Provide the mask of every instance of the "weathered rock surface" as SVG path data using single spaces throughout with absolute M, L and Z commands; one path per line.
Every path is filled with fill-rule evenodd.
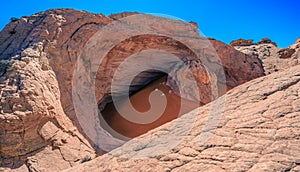
M 96 156 L 93 143 L 89 142 L 82 132 L 74 111 L 72 96 L 72 76 L 77 59 L 86 43 L 97 31 L 113 21 L 133 14 L 131 13 L 113 15 L 109 17 L 68 9 L 51 10 L 15 20 L 7 25 L 0 34 L 0 133 L 0 170 L 7 170 L 12 169 L 24 171 L 58 171 L 75 165 Z M 181 44 L 173 40 L 167 42 L 159 42 L 161 37 L 143 35 L 134 39 L 125 40 L 113 49 L 108 56 L 114 57 L 115 63 L 108 63 L 113 65 L 106 68 L 106 73 L 100 71 L 98 79 L 104 87 L 96 90 L 97 100 L 101 100 L 105 93 L 109 93 L 111 78 L 110 72 L 116 70 L 118 63 L 129 55 L 142 49 L 153 48 L 161 48 L 182 56 L 191 54 L 188 49 L 184 49 Z M 222 62 L 213 62 L 213 63 L 224 63 L 226 79 L 226 85 L 229 89 L 263 75 L 263 70 L 260 60 L 253 56 L 244 54 L 219 41 L 211 40 Z M 164 31 L 180 29 L 185 30 L 185 28 L 170 27 L 164 27 Z M 189 31 L 198 33 L 193 25 Z M 198 79 L 203 82 L 203 76 L 201 72 Z M 205 54 L 209 55 L 210 51 Z
M 79 27 L 82 21 L 74 22 L 68 26 L 64 27 L 62 22 L 68 22 L 59 14 L 64 13 L 69 19 L 74 21 L 81 17 L 92 21 L 94 15 L 87 13 L 77 12 L 73 10 L 56 10 L 38 14 L 28 17 L 24 17 L 7 25 L 0 35 L 0 58 L 3 65 L 0 81 L 0 85 L 1 89 L 0 94 L 0 149 L 1 157 L 0 162 L 1 170 L 10 169 L 15 169 L 27 167 L 26 169 L 32 171 L 46 171 L 51 170 L 58 171 L 70 167 L 86 158 L 92 158 L 96 155 L 94 150 L 90 144 L 78 131 L 73 125 L 69 118 L 65 114 L 61 101 L 61 88 L 59 87 L 58 78 L 65 78 L 61 73 L 54 73 L 53 69 L 55 65 L 50 66 L 48 59 L 52 57 L 49 53 L 48 49 L 54 48 L 59 41 L 68 41 L 72 34 L 75 30 L 76 23 Z M 61 28 L 68 30 L 72 33 L 65 32 L 63 35 Z M 52 163 L 54 168 L 46 166 Z M 11 30 L 15 30 L 12 34 Z
M 65 115 L 60 100 L 61 94 L 56 76 L 60 76 L 63 80 L 64 75 L 56 75 L 47 62 L 50 57 L 49 53 L 46 49 L 53 47 L 59 41 L 68 41 L 75 30 L 76 24 L 78 27 L 86 22 L 92 21 L 94 15 L 87 13 L 77 12 L 73 10 L 57 10 L 37 14 L 30 17 L 24 17 L 7 25 L 0 35 L 1 73 L 0 85 L 1 89 L 0 94 L 1 103 L 0 122 L 0 140 L 1 154 L 0 167 L 16 169 L 26 161 L 27 165 L 30 170 L 51 170 L 51 168 L 45 168 L 49 161 L 55 163 L 55 170 L 66 168 L 78 163 L 86 157 L 95 157 L 94 150 L 84 138 L 76 129 Z M 65 14 L 70 22 L 66 27 L 62 26 L 62 22 L 67 22 L 60 14 Z M 47 159 L 48 152 L 54 151 L 50 157 L 56 157 Z M 70 31 L 62 34 L 61 28 Z M 81 18 L 83 18 L 76 23 L 74 21 Z M 49 145 L 52 148 L 46 149 Z M 44 160 L 40 159 L 44 156 Z
M 275 72 L 284 70 L 296 65 L 300 64 L 300 59 L 299 61 L 300 55 L 300 43 L 296 43 L 292 45 L 287 48 L 280 48 L 275 45 L 277 44 L 270 41 L 272 40 L 264 40 L 264 39 L 257 44 L 255 44 L 247 46 L 238 46 L 240 45 L 232 46 L 236 49 L 246 54 L 256 56 L 262 60 L 265 72 L 266 75 Z
M 256 56 L 250 55 L 241 54 L 239 51 L 234 51 L 234 48 L 231 47 L 220 41 L 212 39 L 210 39 L 210 41 L 217 52 L 222 62 L 225 72 L 227 82 L 227 86 L 229 86 L 232 88 L 251 80 L 255 78 L 255 76 L 263 76 L 261 68 L 261 62 L 262 61 L 257 58 L 252 58 Z
M 258 171 L 299 171 L 300 167 L 300 103 L 299 99 L 300 89 L 300 65 L 295 67 L 263 77 L 256 79 L 235 88 L 228 92 L 225 96 L 220 98 L 226 99 L 224 113 L 221 115 L 220 122 L 213 127 L 209 129 L 204 128 L 206 120 L 210 117 L 210 110 L 212 103 L 208 104 L 182 116 L 182 117 L 155 129 L 140 137 L 134 139 L 128 142 L 121 147 L 107 154 L 85 163 L 65 171 L 157 171 Z M 168 140 L 182 140 L 179 145 L 160 155 L 154 155 L 147 158 L 138 159 L 137 157 L 145 155 L 151 155 L 151 151 L 160 149 L 164 147 L 168 147 L 171 144 L 162 139 L 158 142 L 153 143 L 152 141 L 160 137 L 165 138 Z M 201 137 L 203 133 L 210 133 L 212 134 L 207 141 L 201 144 Z M 183 135 L 186 125 L 191 125 L 195 127 L 187 134 Z M 169 130 L 173 127 L 178 130 Z M 196 120 L 191 120 L 196 116 Z

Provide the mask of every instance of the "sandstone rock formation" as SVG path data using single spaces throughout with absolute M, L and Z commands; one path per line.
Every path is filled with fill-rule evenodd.
M 67 108 L 61 105 L 61 93 L 63 88 L 58 85 L 59 76 L 63 81 L 65 75 L 53 72 L 55 65 L 50 66 L 48 59 L 52 57 L 49 52 L 49 49 L 54 48 L 56 44 L 62 45 L 61 41 L 67 41 L 64 45 L 68 47 L 75 46 L 80 47 L 81 41 L 75 43 L 69 40 L 73 32 L 77 30 L 74 28 L 93 20 L 93 14 L 79 12 L 72 10 L 57 10 L 38 14 L 28 17 L 24 17 L 17 21 L 12 22 L 6 26 L 0 35 L 0 53 L 1 65 L 3 65 L 0 81 L 1 92 L 0 99 L 0 150 L 1 156 L 0 163 L 1 169 L 16 169 L 21 168 L 22 170 L 27 169 L 31 171 L 40 171 L 51 170 L 58 171 L 72 166 L 82 161 L 86 158 L 92 158 L 96 155 L 94 150 L 90 144 L 78 131 L 66 115 Z M 62 22 L 67 22 L 62 18 L 61 13 L 65 14 L 70 18 L 71 24 L 63 27 Z M 66 30 L 71 29 L 71 33 L 62 34 L 61 27 Z M 71 22 L 76 20 L 81 17 L 88 20 L 86 21 Z M 66 51 L 66 47 L 61 49 L 57 49 L 56 54 L 59 50 Z M 62 60 L 69 61 L 70 59 L 61 59 L 57 59 L 58 62 Z M 59 68 L 67 68 L 68 63 Z M 57 65 L 63 65 L 60 63 L 53 63 Z
M 266 75 L 275 72 L 283 70 L 299 64 L 300 53 L 299 48 L 300 50 L 300 43 L 296 43 L 292 45 L 287 48 L 280 48 L 276 46 L 276 43 L 274 43 L 268 40 L 261 40 L 259 44 L 255 44 L 247 46 L 243 46 L 235 45 L 233 47 L 238 50 L 246 54 L 252 55 L 256 56 L 262 60 L 265 72 Z
M 225 99 L 225 109 L 220 118 L 219 123 L 208 129 L 204 127 L 211 114 L 210 109 L 213 103 L 208 104 L 156 129 L 155 129 L 144 135 L 128 142 L 121 147 L 107 154 L 86 163 L 67 170 L 71 172 L 76 171 L 177 171 L 293 171 L 295 172 L 300 170 L 300 113 L 300 103 L 299 99 L 300 89 L 300 70 L 299 65 L 292 68 L 263 77 L 259 78 L 237 87 L 228 92 L 224 97 L 219 99 Z M 152 152 L 171 145 L 163 139 L 158 139 L 161 137 L 170 140 L 182 140 L 178 145 L 168 151 L 154 156 Z M 187 135 L 183 135 L 187 125 L 195 126 Z M 202 136 L 208 133 L 212 134 L 206 142 L 201 142 Z M 137 158 L 146 155 L 150 156 L 146 158 Z M 172 128 L 178 128 L 173 131 Z
M 106 26 L 123 18 L 137 13 L 126 13 L 114 15 L 107 17 L 86 12 L 77 11 L 70 9 L 56 9 L 24 17 L 18 20 L 14 20 L 6 26 L 0 34 L 0 144 L 0 170 L 41 171 L 59 171 L 91 159 L 96 156 L 94 143 L 83 132 L 75 114 L 72 96 L 72 80 L 76 63 L 89 39 Z M 198 58 L 190 49 L 181 42 L 166 36 L 149 35 L 145 34 L 124 39 L 110 50 L 105 59 L 107 63 L 103 63 L 96 75 L 96 99 L 100 102 L 110 91 L 112 75 L 122 61 L 132 54 L 143 50 L 160 48 L 176 55 L 181 58 L 189 57 L 191 61 Z M 258 77 L 263 76 L 263 70 L 261 61 L 250 53 L 246 55 L 217 40 L 210 40 L 221 61 L 213 61 L 215 52 L 210 51 L 207 44 L 192 45 L 195 49 L 201 49 L 205 62 L 224 66 L 226 80 L 224 84 L 228 90 L 239 85 Z M 198 32 L 193 24 L 187 24 L 182 27 L 173 27 L 174 21 L 161 18 L 153 18 L 153 20 L 161 21 L 164 25 L 159 24 L 149 28 L 162 33 L 191 33 L 197 36 Z M 197 70 L 199 75 L 195 75 L 199 82 L 205 82 L 210 83 L 219 81 L 213 78 L 208 80 L 203 76 L 209 76 L 204 70 L 203 64 L 199 61 Z M 190 160 L 181 161 L 177 159 L 176 162 L 165 162 L 171 166 L 175 164 L 179 165 Z M 118 38 L 119 33 L 108 35 L 111 40 Z M 196 156 L 197 152 L 189 148 L 185 148 L 180 151 L 194 152 Z M 215 70 L 208 74 L 214 75 L 220 72 Z M 149 162 L 158 162 L 158 159 L 150 159 Z M 203 86 L 202 92 L 208 91 L 207 87 Z M 244 97 L 249 94 L 239 94 L 235 94 Z M 213 99 L 206 99 L 206 104 Z M 147 134 L 154 134 L 158 129 Z M 196 126 L 201 127 L 200 120 Z M 243 102 L 237 98 L 233 100 Z M 201 111 L 205 112 L 208 106 Z M 100 155 L 102 150 L 97 150 Z M 204 113 L 198 117 L 204 117 Z M 190 157 L 189 153 L 183 153 Z M 253 102 L 257 101 L 254 96 Z
M 256 57 L 250 54 L 248 55 L 242 54 L 241 55 L 239 51 L 233 51 L 235 50 L 231 47 L 220 41 L 214 40 L 210 40 L 213 46 L 216 50 L 222 62 L 225 71 L 227 82 L 227 86 L 229 86 L 232 88 L 239 85 L 251 80 L 252 77 L 254 79 L 253 75 L 254 76 L 262 76 L 264 75 L 259 72 L 263 72 L 263 70 L 259 70 L 261 63 L 262 62 L 258 59 L 252 57 Z

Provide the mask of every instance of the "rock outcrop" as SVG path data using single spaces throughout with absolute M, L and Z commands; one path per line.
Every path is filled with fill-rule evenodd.
M 272 44 L 277 47 L 277 44 L 275 42 L 271 41 L 272 40 L 268 38 L 264 38 L 257 43 L 258 44 Z
M 230 44 L 232 46 L 246 46 L 253 45 L 254 44 L 253 40 L 247 40 L 240 38 L 241 39 L 231 41 Z
M 260 43 L 247 46 L 243 46 L 235 45 L 233 47 L 238 50 L 246 54 L 256 56 L 262 60 L 265 72 L 266 75 L 275 72 L 284 70 L 296 65 L 300 64 L 299 57 L 300 59 L 300 50 L 299 52 L 300 47 L 300 43 L 296 43 L 292 45 L 287 48 L 281 48 L 277 47 L 276 43 L 272 42 L 273 41 L 263 39 Z
M 300 105 L 299 97 L 300 91 L 300 74 L 299 65 L 295 67 L 263 77 L 259 78 L 237 87 L 228 92 L 225 96 L 217 100 L 226 104 L 225 108 L 220 117 L 219 122 L 214 124 L 213 127 L 207 128 L 205 126 L 211 115 L 210 109 L 214 106 L 212 102 L 198 109 L 188 113 L 177 119 L 128 142 L 121 147 L 107 154 L 85 163 L 65 171 L 133 171 L 242 171 L 300 171 L 300 113 L 299 115 Z M 172 141 L 181 140 L 179 144 L 173 147 L 163 139 L 158 138 L 166 138 Z M 156 150 L 162 150 L 166 147 L 170 147 L 170 150 L 159 154 L 152 154 Z M 194 126 L 187 134 L 185 131 L 189 125 Z M 201 141 L 208 134 L 212 135 L 204 142 Z
M 257 58 L 252 58 L 256 56 L 254 56 L 250 54 L 248 55 L 242 54 L 238 51 L 234 51 L 234 48 L 231 47 L 220 41 L 210 39 L 210 41 L 217 52 L 222 62 L 222 64 L 224 68 L 227 81 L 227 86 L 229 86 L 232 88 L 251 80 L 254 79 L 254 76 L 263 76 L 262 72 L 265 70 L 260 70 L 261 61 Z
M 85 13 L 72 10 L 55 10 L 43 13 L 39 13 L 29 17 L 24 17 L 17 21 L 13 21 L 4 28 L 0 35 L 0 54 L 2 74 L 0 80 L 0 108 L 0 163 L 1 169 L 26 169 L 32 171 L 41 171 L 50 170 L 58 171 L 72 166 L 82 161 L 87 158 L 92 158 L 96 156 L 95 151 L 88 141 L 80 134 L 70 119 L 66 115 L 67 109 L 64 105 L 61 93 L 67 91 L 57 82 L 66 79 L 63 70 L 59 71 L 62 73 L 55 73 L 52 69 L 67 69 L 69 64 L 63 62 L 69 62 L 70 58 L 67 59 L 63 58 L 53 60 L 52 66 L 48 61 L 52 57 L 51 53 L 58 53 L 61 51 L 72 53 L 69 48 L 73 46 L 78 47 L 83 46 L 82 39 L 75 44 L 70 38 L 76 38 L 77 34 L 72 35 L 78 29 L 85 29 L 81 25 L 90 26 L 86 23 L 90 22 L 92 27 L 98 27 L 94 23 L 96 17 L 104 23 L 106 18 L 102 20 L 100 15 L 97 16 L 90 13 Z M 55 47 L 57 44 L 66 46 L 58 49 Z M 68 23 L 62 15 L 63 13 L 70 23 Z M 56 51 L 50 51 L 52 47 Z M 84 32 L 87 34 L 93 34 L 89 32 Z

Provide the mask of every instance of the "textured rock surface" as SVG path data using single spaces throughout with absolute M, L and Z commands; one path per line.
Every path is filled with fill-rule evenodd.
M 213 46 L 216 50 L 222 62 L 225 72 L 227 82 L 227 86 L 229 86 L 232 88 L 239 85 L 251 80 L 255 78 L 255 76 L 263 76 L 261 68 L 261 61 L 257 58 L 252 58 L 256 56 L 254 56 L 250 54 L 246 55 L 242 53 L 242 54 L 238 51 L 234 51 L 234 48 L 231 47 L 217 40 L 210 40 Z
M 299 52 L 300 47 L 300 43 L 296 43 L 287 48 L 283 49 L 276 46 L 275 43 L 268 43 L 268 41 L 263 41 L 258 44 L 254 44 L 249 46 L 234 46 L 234 48 L 246 54 L 257 56 L 259 58 L 263 61 L 264 71 L 265 69 L 265 74 L 269 74 L 275 72 L 287 69 L 290 67 L 300 64 L 300 50 Z
M 85 158 L 94 158 L 95 152 L 90 144 L 77 130 L 73 125 L 72 122 L 76 124 L 76 120 L 70 121 L 66 114 L 70 108 L 66 102 L 71 101 L 68 96 L 61 98 L 61 92 L 70 93 L 71 78 L 70 74 L 79 49 L 83 47 L 85 42 L 97 29 L 101 24 L 111 20 L 100 15 L 64 9 L 63 10 L 51 10 L 44 13 L 39 13 L 29 17 L 24 17 L 7 25 L 0 35 L 0 52 L 1 64 L 6 64 L 5 68 L 0 69 L 6 73 L 1 74 L 0 84 L 1 88 L 0 136 L 1 148 L 1 167 L 15 169 L 22 166 L 26 161 L 27 168 L 32 171 L 39 170 L 60 170 L 81 162 Z M 46 168 L 49 161 L 56 165 L 51 168 Z M 63 53 L 65 58 L 58 58 Z M 45 158 L 50 154 L 50 159 Z M 8 60 L 11 64 L 7 65 Z M 63 81 L 65 82 L 59 85 Z
M 50 66 L 47 59 L 51 58 L 49 49 L 54 48 L 59 41 L 68 41 L 74 31 L 76 24 L 80 27 L 80 20 L 64 27 L 62 23 L 67 21 L 60 15 L 63 11 L 57 10 L 38 14 L 28 17 L 24 17 L 17 21 L 8 24 L 0 34 L 0 58 L 4 63 L 4 58 L 11 63 L 6 65 L 0 79 L 0 85 L 1 89 L 0 94 L 0 137 L 1 169 L 14 169 L 23 168 L 25 163 L 30 171 L 60 170 L 64 169 L 82 161 L 86 157 L 95 157 L 95 152 L 89 143 L 77 130 L 69 119 L 65 114 L 61 101 L 61 89 L 57 81 L 65 76 L 58 73 L 56 75 L 52 69 L 55 69 L 55 65 Z M 83 13 L 72 10 L 64 10 L 64 14 L 74 21 L 81 17 L 86 18 L 91 20 L 93 15 L 89 13 Z M 52 168 L 46 166 L 50 162 L 56 165 Z M 62 34 L 62 28 L 70 31 Z M 66 48 L 62 48 L 59 50 L 66 51 Z M 66 42 L 64 46 L 70 46 Z M 12 35 L 11 29 L 15 31 Z
M 299 99 L 300 89 L 300 65 L 286 70 L 256 79 L 233 89 L 225 95 L 226 101 L 225 110 L 215 131 L 206 130 L 206 132 L 212 132 L 212 136 L 202 145 L 200 141 L 205 121 L 208 117 L 211 104 L 208 104 L 181 117 L 181 122 L 176 124 L 176 120 L 166 124 L 138 138 L 133 139 L 111 153 L 104 155 L 84 164 L 72 168 L 66 171 L 130 171 L 134 170 L 143 171 L 239 171 L 299 171 L 300 167 L 300 108 L 300 103 Z M 166 147 L 170 144 L 164 141 L 152 143 L 151 140 L 157 137 L 166 137 L 170 135 L 168 140 L 177 139 L 184 139 L 179 145 L 165 153 L 148 158 L 141 159 L 135 158 L 142 154 L 152 154 L 146 150 L 160 149 Z M 182 135 L 184 128 L 181 126 L 175 133 L 168 132 L 171 127 L 182 124 L 195 126 L 188 135 Z M 196 114 L 196 121 L 191 120 Z
M 95 156 L 92 146 L 84 137 L 76 118 L 72 101 L 72 75 L 76 61 L 88 39 L 101 28 L 114 20 L 122 18 L 133 14 L 129 13 L 114 15 L 110 18 L 100 15 L 68 9 L 61 10 L 51 10 L 15 20 L 7 25 L 0 34 L 0 108 L 0 151 L 1 155 L 0 164 L 0 170 L 11 169 L 37 171 L 58 171 L 72 166 Z M 218 41 L 212 41 L 226 70 L 227 85 L 229 89 L 252 79 L 264 75 L 260 60 L 251 55 L 245 55 Z M 121 43 L 118 47 L 132 48 L 132 40 Z M 150 37 L 146 37 L 153 44 L 160 38 Z M 149 48 L 162 47 L 164 43 L 160 43 Z M 108 90 L 102 90 L 102 94 L 98 95 L 99 100 Z M 165 47 L 175 50 L 181 47 L 175 46 Z M 126 50 L 120 51 L 129 54 L 137 50 L 128 51 Z M 104 84 L 109 88 L 110 84 L 109 78 Z M 187 54 L 188 51 L 182 51 L 181 55 Z M 114 66 L 108 70 L 113 70 L 117 67 Z M 135 48 L 139 49 L 140 44 Z M 118 48 L 115 52 L 120 52 Z M 106 77 L 111 77 L 108 73 Z M 198 31 L 193 27 L 196 33 Z

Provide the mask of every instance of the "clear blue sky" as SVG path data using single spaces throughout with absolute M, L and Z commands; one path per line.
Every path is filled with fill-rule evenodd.
M 249 1 L 227 0 L 184 0 L 180 1 L 174 0 L 112 0 L 47 0 L 44 1 L 40 0 L 4 0 L 1 2 L 0 21 L 1 30 L 9 21 L 10 17 L 20 17 L 53 8 L 72 8 L 80 10 L 84 10 L 96 13 L 102 13 L 106 15 L 113 13 L 117 13 L 125 11 L 135 11 L 147 13 L 159 13 L 174 16 L 189 21 L 193 21 L 197 22 L 202 33 L 208 37 L 212 37 L 228 43 L 232 40 L 240 38 L 259 40 L 264 37 L 269 37 L 281 47 L 286 47 L 294 42 L 300 35 L 300 0 L 253 0 Z

